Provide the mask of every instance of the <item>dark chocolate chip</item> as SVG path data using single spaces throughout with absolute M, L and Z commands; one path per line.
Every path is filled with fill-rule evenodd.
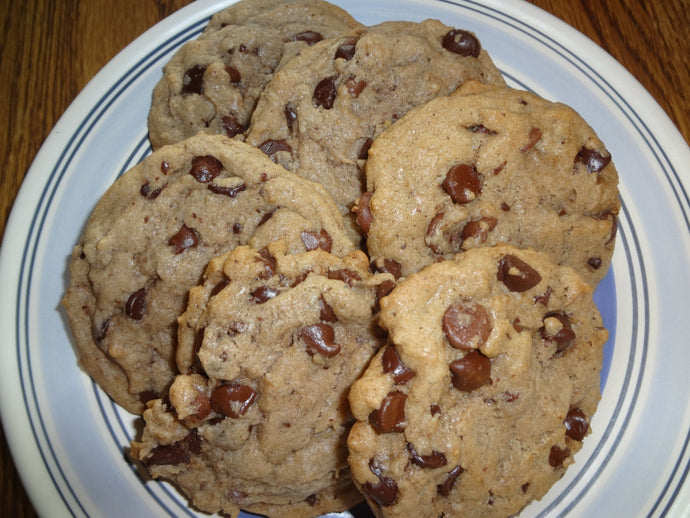
M 347 61 L 351 60 L 354 56 L 356 51 L 356 47 L 354 43 L 347 43 L 340 45 L 336 51 L 335 55 L 335 59 L 343 59 Z
M 576 335 L 572 328 L 570 320 L 568 316 L 562 313 L 556 312 L 550 312 L 544 315 L 544 325 L 539 330 L 540 336 L 545 340 L 556 343 L 556 353 L 560 353 L 572 346 L 576 339 Z M 558 321 L 556 330 L 551 325 L 547 330 L 547 319 L 554 319 Z
M 199 183 L 208 183 L 210 182 L 219 175 L 223 168 L 222 163 L 214 157 L 209 155 L 198 156 L 193 159 L 191 165 L 190 173 Z
M 354 286 L 356 282 L 361 281 L 361 276 L 356 271 L 347 269 L 330 270 L 327 275 L 328 279 L 340 280 L 345 283 L 350 287 Z
M 478 57 L 481 51 L 481 45 L 477 38 L 471 33 L 467 31 L 459 29 L 452 29 L 442 38 L 442 45 L 446 50 L 459 55 L 467 57 Z
M 337 76 L 329 76 L 329 77 L 322 79 L 316 86 L 313 93 L 313 101 L 315 106 L 323 108 L 327 110 L 333 107 L 337 92 L 336 83 Z
M 211 407 L 213 411 L 224 416 L 237 419 L 240 415 L 244 415 L 255 400 L 257 396 L 257 392 L 250 386 L 235 382 L 219 384 L 213 389 L 210 400 Z
M 570 456 L 570 449 L 566 447 L 561 449 L 558 445 L 553 445 L 550 450 L 548 462 L 555 470 L 563 466 L 563 462 Z
M 146 288 L 141 288 L 130 295 L 125 305 L 125 312 L 128 317 L 136 320 L 140 320 L 144 317 L 147 308 L 146 299 Z
M 306 345 L 307 353 L 311 355 L 318 354 L 327 358 L 332 358 L 340 352 L 341 346 L 335 342 L 335 333 L 333 327 L 328 324 L 319 323 L 302 327 L 297 333 L 297 337 L 303 341 Z
M 193 228 L 187 227 L 184 223 L 179 231 L 168 240 L 168 245 L 173 247 L 173 251 L 175 254 L 179 254 L 185 251 L 186 249 L 198 246 L 199 237 L 197 231 Z
M 332 323 L 337 321 L 338 319 L 334 312 L 332 308 L 326 301 L 321 294 L 319 298 L 320 320 Z
M 292 41 L 302 41 L 306 43 L 310 46 L 322 40 L 323 40 L 323 36 L 319 33 L 315 31 L 304 31 L 293 36 Z
M 277 152 L 283 151 L 292 152 L 291 146 L 283 139 L 276 140 L 272 139 L 268 139 L 262 143 L 258 146 L 261 151 L 265 154 L 269 156 L 273 155 Z
M 412 443 L 408 442 L 406 446 L 411 459 L 412 463 L 420 467 L 430 469 L 435 469 L 447 465 L 447 459 L 444 453 L 433 450 L 430 455 L 421 455 L 417 452 Z
M 482 183 L 481 178 L 474 165 L 461 163 L 454 166 L 449 170 L 441 186 L 454 202 L 462 204 L 468 203 L 475 199 L 481 192 Z
M 451 491 L 457 480 L 464 471 L 464 470 L 459 464 L 449 472 L 444 482 L 437 486 L 437 490 L 440 495 L 445 497 L 449 496 Z
M 379 408 L 371 412 L 369 416 L 369 421 L 373 428 L 379 433 L 403 432 L 406 426 L 404 409 L 407 396 L 403 392 L 397 391 L 391 391 L 383 399 Z
M 230 115 L 222 116 L 221 123 L 223 130 L 228 137 L 232 138 L 239 134 L 242 134 L 246 129 L 243 124 L 239 122 L 237 118 L 232 114 L 228 114 Z
M 382 362 L 383 372 L 392 374 L 394 382 L 397 384 L 405 384 L 415 376 L 415 372 L 406 367 L 402 361 L 395 347 L 390 345 L 385 348 L 381 358 Z
M 583 163 L 589 173 L 599 173 L 611 162 L 611 156 L 608 154 L 602 154 L 596 150 L 590 149 L 583 146 L 575 157 L 575 163 Z
M 478 220 L 468 222 L 463 228 L 461 232 L 462 241 L 473 238 L 478 239 L 480 243 L 485 243 L 488 238 L 488 234 L 497 226 L 497 218 L 491 217 L 485 217 Z
M 284 109 L 284 113 L 287 125 L 289 131 L 292 131 L 294 124 L 297 119 L 297 113 L 295 109 L 291 104 L 287 104 Z
M 461 299 L 449 306 L 445 312 L 442 321 L 442 329 L 448 341 L 452 347 L 463 350 L 469 350 L 476 349 L 485 343 L 491 332 L 492 328 L 488 312 L 482 305 L 474 303 L 466 299 Z
M 248 187 L 244 184 L 228 187 L 219 185 L 212 183 L 208 184 L 208 189 L 215 194 L 218 194 L 234 198 L 241 192 L 245 191 Z
M 152 200 L 156 198 L 162 191 L 162 187 L 155 189 L 153 189 L 148 181 L 141 186 L 140 190 L 140 194 L 146 198 Z
M 183 83 L 181 91 L 182 94 L 204 94 L 203 79 L 206 69 L 206 65 L 194 65 L 185 71 L 183 78 Z
M 565 435 L 574 440 L 581 441 L 586 436 L 589 426 L 587 419 L 585 415 L 580 408 L 572 407 L 569 410 L 564 420 L 564 424 L 566 429 Z
M 372 192 L 364 192 L 360 197 L 356 207 L 356 214 L 357 212 L 356 221 L 366 235 L 369 231 L 372 219 L 372 216 L 370 208 L 370 200 L 373 194 Z
M 491 367 L 491 360 L 475 349 L 466 354 L 463 358 L 451 362 L 449 366 L 451 373 L 451 382 L 456 389 L 466 392 L 470 392 L 481 387 L 490 381 Z
M 510 291 L 517 292 L 524 292 L 537 285 L 541 280 L 541 275 L 533 268 L 528 264 L 513 254 L 508 254 L 501 258 L 498 264 L 498 270 L 497 277 Z
M 261 304 L 265 303 L 269 300 L 279 295 L 280 291 L 274 288 L 267 286 L 260 286 L 251 292 L 250 294 L 254 303 Z
M 321 229 L 320 231 L 303 231 L 301 234 L 301 239 L 307 251 L 315 250 L 319 248 L 327 252 L 331 252 L 332 242 L 331 237 L 325 229 Z

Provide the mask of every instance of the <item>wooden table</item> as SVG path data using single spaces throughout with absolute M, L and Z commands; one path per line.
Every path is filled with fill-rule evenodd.
M 40 146 L 59 117 L 90 79 L 127 44 L 155 23 L 187 4 L 192 0 L 101 0 L 75 1 L 24 0 L 5 7 L 0 15 L 0 46 L 2 58 L 0 65 L 0 157 L 5 157 L 0 178 L 0 239 L 3 234 L 11 206 L 24 176 Z M 680 130 L 686 141 L 690 142 L 690 21 L 690 0 L 670 0 L 643 2 L 635 0 L 530 0 L 584 33 L 614 56 L 649 90 Z M 4 435 L 0 429 L 0 516 L 18 518 L 36 516 L 15 470 Z

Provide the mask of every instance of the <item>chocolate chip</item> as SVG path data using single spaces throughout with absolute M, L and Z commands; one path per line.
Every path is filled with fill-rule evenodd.
M 313 93 L 313 101 L 315 106 L 323 108 L 327 110 L 333 107 L 337 92 L 336 83 L 337 76 L 331 76 L 321 80 L 316 86 Z
M 185 71 L 183 78 L 183 83 L 181 91 L 182 94 L 203 94 L 204 90 L 203 85 L 203 79 L 206 69 L 206 65 L 194 65 Z
M 546 290 L 543 294 L 537 295 L 533 299 L 535 304 L 540 303 L 544 306 L 548 306 L 549 301 L 552 293 L 553 292 L 551 286 L 547 286 Z
M 590 149 L 583 146 L 577 154 L 575 158 L 575 163 L 580 163 L 584 164 L 588 173 L 599 173 L 611 162 L 611 156 L 608 154 L 605 155 L 600 153 L 596 150 Z
M 366 235 L 369 231 L 370 227 L 373 218 L 370 209 L 370 200 L 373 194 L 372 192 L 364 192 L 360 197 L 356 207 L 356 214 L 357 212 L 356 221 L 362 230 Z
M 264 270 L 259 274 L 259 278 L 264 279 L 268 279 L 273 276 L 276 272 L 277 264 L 276 260 L 265 247 L 259 251 L 259 258 L 256 259 L 263 264 Z
M 241 80 L 241 75 L 239 71 L 234 67 L 230 65 L 226 65 L 225 69 L 229 76 L 230 82 L 235 84 L 240 82 Z
M 241 192 L 245 191 L 248 187 L 244 184 L 228 187 L 219 185 L 212 183 L 208 184 L 208 189 L 215 194 L 218 194 L 234 198 Z
M 228 114 L 230 115 L 222 116 L 221 123 L 223 130 L 228 137 L 232 138 L 239 134 L 242 134 L 246 129 L 243 124 L 239 122 L 237 118 L 232 114 Z
M 562 448 L 556 445 L 551 447 L 548 461 L 551 466 L 555 469 L 562 467 L 563 463 L 570 455 L 570 449 L 566 447 Z
M 153 189 L 148 181 L 141 186 L 140 190 L 140 194 L 146 198 L 152 200 L 156 198 L 161 192 L 162 188 Z
M 599 257 L 592 257 L 588 259 L 587 263 L 592 269 L 597 270 L 601 267 L 602 263 L 602 259 Z
M 259 48 L 257 47 L 251 47 L 253 48 L 248 47 L 244 44 L 240 44 L 239 49 L 240 52 L 244 54 L 249 54 L 257 56 L 259 55 Z
M 471 33 L 467 31 L 459 29 L 452 29 L 442 38 L 442 45 L 446 50 L 459 55 L 467 57 L 478 57 L 481 50 L 481 45 L 477 38 Z
M 319 248 L 327 252 L 331 252 L 332 242 L 331 237 L 325 229 L 321 229 L 320 231 L 303 231 L 301 234 L 301 239 L 307 251 L 310 251 Z
M 451 382 L 456 389 L 466 392 L 470 392 L 481 387 L 490 381 L 491 367 L 491 360 L 475 349 L 466 354 L 463 358 L 451 362 L 449 366 L 451 371 Z
M 369 421 L 373 428 L 379 433 L 403 432 L 406 426 L 404 409 L 407 395 L 399 391 L 391 391 L 383 399 L 379 408 L 371 412 L 369 416 Z
M 159 397 L 157 393 L 155 391 L 151 390 L 146 390 L 139 393 L 138 396 L 139 401 L 143 404 L 146 405 L 148 402 L 158 398 Z
M 353 270 L 347 269 L 330 270 L 327 275 L 328 279 L 340 280 L 348 285 L 348 286 L 352 287 L 356 282 L 361 281 L 361 277 L 358 273 Z
M 327 322 L 331 322 L 332 323 L 337 321 L 338 319 L 334 312 L 332 308 L 326 301 L 322 295 L 320 295 L 319 300 L 320 316 L 320 320 Z
M 147 308 L 146 299 L 146 288 L 141 288 L 130 295 L 125 305 L 125 312 L 128 317 L 136 320 L 140 320 L 144 317 Z
M 268 139 L 262 143 L 258 146 L 261 151 L 265 154 L 269 156 L 273 155 L 277 152 L 283 151 L 292 152 L 291 146 L 283 139 L 276 140 L 272 139 Z
M 565 435 L 574 440 L 581 441 L 586 436 L 589 426 L 587 419 L 585 415 L 580 408 L 572 407 L 569 410 L 564 420 L 564 424 L 566 429 Z
M 244 415 L 248 409 L 255 400 L 257 396 L 257 392 L 250 386 L 235 382 L 219 384 L 213 389 L 210 400 L 213 411 L 227 417 L 233 418 L 237 418 L 241 415 Z
M 376 310 L 380 309 L 380 300 L 392 292 L 396 285 L 394 281 L 390 280 L 386 280 L 376 285 L 375 289 L 376 301 Z
M 147 467 L 155 465 L 171 465 L 188 464 L 191 459 L 191 454 L 199 454 L 201 451 L 201 441 L 195 428 L 183 439 L 169 445 L 159 445 L 152 449 L 149 455 L 143 462 Z
M 398 495 L 398 490 L 397 483 L 392 479 L 388 477 L 381 477 L 377 483 L 365 482 L 362 486 L 362 490 L 364 494 L 379 505 L 382 506 L 388 506 L 392 505 L 397 501 Z
M 328 324 L 319 323 L 302 327 L 297 333 L 297 337 L 303 341 L 306 345 L 307 353 L 311 355 L 318 354 L 327 358 L 332 358 L 340 352 L 341 346 L 335 342 L 335 333 L 333 327 Z
M 373 144 L 373 139 L 370 137 L 366 137 L 368 138 L 365 138 L 358 154 L 358 159 L 362 160 L 366 160 L 368 157 L 369 150 L 372 144 Z
M 488 238 L 488 233 L 492 231 L 497 225 L 497 218 L 491 217 L 485 217 L 478 220 L 468 222 L 463 228 L 461 232 L 461 237 L 463 241 L 469 239 L 478 239 L 480 243 L 485 243 Z
M 92 331 L 92 335 L 95 343 L 100 346 L 102 341 L 104 340 L 106 336 L 111 323 L 111 318 L 107 318 L 100 322 Z
M 381 358 L 383 370 L 383 372 L 392 374 L 394 382 L 398 384 L 405 384 L 415 376 L 415 372 L 406 367 L 402 361 L 395 347 L 390 345 L 385 348 Z
M 309 506 L 316 506 L 314 505 L 318 504 L 319 500 L 318 496 L 315 494 L 310 494 L 305 500 Z
M 193 159 L 191 165 L 190 173 L 199 183 L 208 183 L 210 182 L 219 175 L 223 168 L 222 163 L 214 157 L 209 155 L 198 156 Z
M 175 254 L 179 254 L 189 248 L 196 247 L 198 244 L 198 232 L 193 228 L 187 227 L 184 223 L 179 231 L 168 240 L 168 245 L 173 247 L 173 251 Z
M 323 36 L 319 33 L 315 31 L 304 31 L 293 36 L 292 41 L 301 41 L 305 42 L 310 46 L 322 40 Z
M 336 51 L 335 55 L 335 59 L 343 59 L 347 61 L 351 60 L 354 56 L 356 51 L 356 47 L 354 43 L 347 43 L 340 45 Z
M 280 291 L 274 288 L 267 286 L 260 286 L 251 292 L 250 294 L 254 303 L 261 304 L 265 303 L 269 300 L 279 295 Z
M 396 280 L 400 278 L 402 274 L 402 265 L 398 262 L 391 259 L 384 258 L 382 259 L 377 259 L 375 262 L 375 267 L 378 272 L 385 273 L 390 273 Z
M 480 124 L 475 124 L 477 125 L 470 125 L 465 128 L 471 132 L 488 135 L 491 136 L 495 135 L 498 133 L 496 131 L 488 129 L 484 125 Z
M 517 292 L 524 292 L 537 285 L 541 280 L 541 275 L 533 268 L 515 255 L 508 254 L 501 258 L 498 264 L 498 270 L 497 277 L 510 291 Z
M 354 77 L 349 77 L 344 83 L 347 90 L 353 97 L 357 98 L 361 93 L 367 85 L 367 82 L 362 80 L 356 81 Z
M 225 287 L 229 285 L 230 281 L 229 279 L 225 278 L 215 284 L 209 293 L 209 296 L 212 297 L 216 295 L 222 291 Z
M 464 470 L 459 464 L 449 472 L 444 482 L 437 486 L 437 490 L 440 495 L 445 497 L 449 496 L 452 489 L 457 480 L 464 471 Z
M 294 124 L 297 119 L 297 113 L 295 109 L 292 105 L 287 104 L 284 109 L 284 113 L 287 125 L 289 131 L 292 131 Z
M 530 130 L 528 137 L 528 143 L 519 150 L 522 152 L 526 152 L 532 149 L 542 137 L 542 132 L 539 128 L 533 127 Z
M 467 299 L 461 299 L 449 306 L 445 312 L 442 321 L 442 329 L 448 341 L 452 347 L 463 350 L 469 350 L 476 349 L 485 343 L 491 332 L 492 328 L 487 310 L 482 305 L 474 303 Z
M 434 451 L 428 455 L 421 455 L 417 452 L 412 443 L 408 442 L 406 446 L 411 459 L 412 463 L 422 468 L 435 469 L 447 465 L 447 458 L 442 452 Z
M 544 315 L 543 325 L 539 330 L 540 336 L 545 340 L 556 343 L 556 353 L 560 353 L 572 346 L 576 338 L 576 335 L 572 328 L 570 320 L 566 314 L 555 312 L 550 312 Z
M 470 165 L 462 163 L 456 165 L 449 170 L 441 186 L 454 202 L 463 204 L 468 203 L 475 199 L 481 192 L 481 178 L 474 165 Z

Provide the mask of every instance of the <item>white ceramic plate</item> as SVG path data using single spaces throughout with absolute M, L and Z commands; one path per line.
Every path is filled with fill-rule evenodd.
M 690 204 L 688 199 L 690 152 L 684 140 L 650 95 L 615 61 L 585 37 L 553 17 L 522 1 L 423 0 L 337 1 L 365 25 L 393 19 L 421 20 L 430 17 L 476 32 L 511 85 L 575 107 L 596 130 L 612 154 L 621 177 L 622 208 L 612 270 L 597 290 L 596 298 L 611 334 L 602 379 L 603 397 L 589 436 L 573 465 L 542 501 L 529 506 L 521 516 L 690 516 L 690 375 L 690 315 L 687 302 L 690 286 Z M 212 13 L 224 7 L 229 1 L 199 0 L 152 28 L 125 49 L 94 78 L 65 113 L 44 144 L 24 181 L 7 227 L 0 260 L 0 298 L 3 310 L 0 322 L 0 397 L 3 425 L 22 479 L 39 514 L 54 517 L 111 516 L 194 516 L 183 497 L 165 483 L 143 482 L 122 452 L 134 435 L 134 417 L 118 409 L 77 367 L 60 301 L 68 280 L 66 274 L 69 255 L 93 206 L 116 177 L 150 153 L 146 135 L 146 119 L 151 93 L 163 65 L 183 42 L 198 35 Z

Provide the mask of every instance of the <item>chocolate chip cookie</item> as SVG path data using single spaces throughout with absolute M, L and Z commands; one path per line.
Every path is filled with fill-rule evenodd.
M 320 185 L 311 183 L 273 163 L 262 153 L 249 145 L 222 136 L 201 134 L 174 145 L 162 148 L 128 171 L 109 188 L 95 208 L 72 255 L 70 270 L 71 279 L 64 303 L 73 333 L 80 364 L 115 401 L 131 412 L 142 412 L 144 400 L 159 395 L 175 373 L 176 319 L 184 309 L 189 288 L 196 285 L 210 258 L 246 243 L 259 247 L 279 237 L 288 241 L 293 253 L 319 248 L 344 256 L 355 248 L 345 234 L 341 216 L 334 203 Z
M 474 248 L 504 242 L 520 247 L 533 247 L 550 253 L 557 262 L 572 266 L 594 287 L 607 272 L 615 244 L 617 215 L 619 211 L 618 176 L 610 154 L 589 125 L 571 108 L 524 91 L 469 82 L 452 95 L 436 99 L 409 113 L 379 137 L 371 147 L 366 165 L 367 190 L 357 205 L 359 223 L 367 235 L 367 246 L 373 260 L 399 263 L 403 275 L 407 275 L 432 262 Z
M 540 499 L 565 472 L 590 429 L 590 421 L 598 403 L 602 347 L 608 336 L 592 298 L 592 288 L 571 268 L 556 265 L 546 253 L 504 245 L 470 249 L 452 259 L 433 264 L 400 281 L 391 294 L 381 300 L 380 324 L 389 332 L 388 344 L 375 356 L 365 374 L 353 385 L 349 398 L 356 420 L 348 439 L 353 478 L 378 517 L 441 516 L 504 517 L 516 514 L 532 500 Z
M 315 181 L 322 183 L 338 204 L 343 214 L 349 215 L 354 202 L 363 191 L 364 184 L 361 166 L 373 139 L 410 109 L 440 95 L 449 94 L 465 81 L 472 79 L 495 84 L 504 84 L 504 80 L 474 33 L 447 26 L 436 20 L 426 20 L 422 22 L 388 21 L 375 26 L 355 30 L 346 35 L 320 42 L 304 50 L 284 66 L 267 86 L 258 102 L 247 135 L 247 142 L 258 147 L 288 169 Z M 358 234 L 352 221 L 353 235 Z
M 172 480 L 190 499 L 195 507 L 208 512 L 222 512 L 235 517 L 240 509 L 280 517 L 306 517 L 346 510 L 363 499 L 352 483 L 347 462 L 346 437 L 353 419 L 346 400 L 349 388 L 383 343 L 374 323 L 380 297 L 392 289 L 394 282 L 391 274 L 370 274 L 367 256 L 359 250 L 341 259 L 321 249 L 291 255 L 285 242 L 277 241 L 260 250 L 242 246 L 210 261 L 201 285 L 191 289 L 187 311 L 180 317 L 178 362 L 183 373 L 175 378 L 165 402 L 156 399 L 144 413 L 145 424 L 142 440 L 132 444 L 133 456 L 142 461 L 154 477 Z
M 319 0 L 304 0 L 260 2 L 244 0 L 215 15 L 205 33 L 182 46 L 165 66 L 163 76 L 154 89 L 148 121 L 149 136 L 153 149 L 180 141 L 201 131 L 242 138 L 258 98 L 264 87 L 282 65 L 302 49 L 322 39 L 336 36 L 360 26 L 351 16 L 332 4 Z

